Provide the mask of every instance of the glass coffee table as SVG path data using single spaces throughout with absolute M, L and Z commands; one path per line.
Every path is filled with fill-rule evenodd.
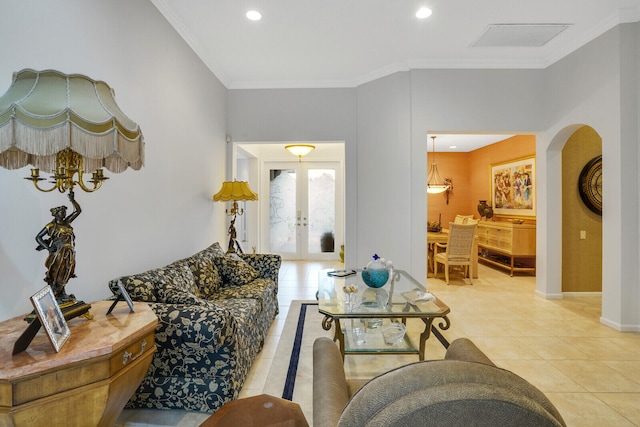
M 346 354 L 418 354 L 420 360 L 424 360 L 426 340 L 430 337 L 434 320 L 441 319 L 437 326 L 444 331 L 451 326 L 447 316 L 450 311 L 449 307 L 436 297 L 428 293 L 424 286 L 403 270 L 393 270 L 387 283 L 381 288 L 371 288 L 365 284 L 361 276 L 361 270 L 348 270 L 356 273 L 343 277 L 341 273 L 331 275 L 335 270 L 321 270 L 319 274 L 317 295 L 320 313 L 325 315 L 322 324 L 323 329 L 329 330 L 335 325 L 334 341 L 338 341 L 343 359 Z M 416 348 L 406 332 L 401 341 L 392 344 L 385 340 L 382 332 L 393 326 L 406 325 L 406 318 L 417 318 L 423 321 L 425 326 L 419 337 L 419 344 Z

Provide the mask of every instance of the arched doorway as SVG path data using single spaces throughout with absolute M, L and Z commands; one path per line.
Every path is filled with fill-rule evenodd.
M 602 155 L 602 138 L 592 127 L 584 125 L 580 127 L 573 132 L 566 141 L 562 149 L 562 294 L 583 294 L 593 292 L 598 293 L 602 292 L 602 216 L 592 211 L 581 198 L 578 187 L 579 178 L 584 167 L 596 157 Z

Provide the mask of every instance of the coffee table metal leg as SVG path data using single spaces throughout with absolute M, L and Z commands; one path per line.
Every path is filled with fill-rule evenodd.
M 430 336 L 433 322 L 436 318 L 424 318 L 420 319 L 425 323 L 425 330 L 421 333 L 420 338 L 419 356 L 419 360 L 425 360 L 425 353 L 426 341 Z M 448 317 L 442 317 L 440 322 L 437 326 L 442 330 L 447 330 L 450 326 L 450 321 Z
M 333 324 L 335 323 L 334 338 L 334 342 L 338 341 L 341 354 L 343 361 L 345 356 L 345 348 L 344 335 L 342 331 L 339 319 L 335 319 L 331 316 L 325 315 L 325 316 L 322 322 L 322 326 L 324 330 L 330 330 Z
M 425 324 L 425 329 L 420 335 L 419 356 L 419 360 L 421 361 L 425 360 L 425 351 L 426 341 L 429 337 L 431 332 L 431 326 L 433 322 L 434 318 L 424 318 L 422 319 Z

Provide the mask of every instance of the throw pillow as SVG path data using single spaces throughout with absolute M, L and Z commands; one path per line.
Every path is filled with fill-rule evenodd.
M 193 273 L 189 264 L 188 259 L 183 259 L 172 263 L 161 269 L 164 275 L 165 280 L 161 286 L 169 286 L 194 294 L 198 294 L 199 290 Z
M 120 277 L 120 281 L 124 285 L 127 292 L 133 300 L 152 302 L 164 302 L 166 293 L 165 288 L 172 290 L 176 289 L 187 292 L 192 293 L 196 290 L 194 277 L 185 261 L 178 261 L 165 267 L 149 270 L 145 272 L 133 275 Z
M 156 284 L 156 293 L 160 302 L 173 304 L 196 305 L 208 305 L 206 301 L 196 295 L 197 289 L 193 275 L 189 266 L 186 262 L 176 262 L 162 269 L 163 271 L 164 280 Z
M 214 242 L 210 247 L 205 250 L 208 251 L 212 251 L 214 256 L 224 256 L 226 255 L 226 251 L 220 246 L 219 242 Z
M 245 261 L 232 258 L 228 256 L 216 257 L 216 265 L 220 271 L 222 276 L 224 285 L 237 286 L 241 286 L 250 283 L 258 277 L 258 272 Z
M 207 299 L 213 298 L 222 285 L 222 279 L 215 265 L 213 252 L 209 248 L 199 252 L 186 260 L 194 277 L 197 290 L 193 292 L 196 296 Z
M 158 300 L 155 291 L 155 283 L 158 278 L 158 273 L 154 270 L 150 270 L 145 272 L 127 276 L 123 276 L 119 279 L 133 301 L 157 302 Z

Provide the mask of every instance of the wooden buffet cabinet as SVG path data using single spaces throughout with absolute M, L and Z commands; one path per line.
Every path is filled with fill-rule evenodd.
M 15 341 L 27 326 L 20 316 L 0 323 L 0 426 L 113 426 L 123 408 L 143 378 L 152 359 L 155 349 L 154 336 L 158 318 L 146 303 L 135 302 L 136 313 L 130 313 L 126 302 L 119 303 L 110 315 L 105 315 L 112 301 L 101 301 L 92 304 L 93 320 L 78 318 L 69 321 L 71 335 L 57 354 L 42 328 L 25 351 L 12 356 L 12 349 Z
M 536 240 L 536 224 L 520 224 L 504 221 L 480 221 L 477 226 L 476 231 L 479 254 L 479 261 L 510 271 L 511 276 L 516 272 L 531 272 L 535 274 Z

